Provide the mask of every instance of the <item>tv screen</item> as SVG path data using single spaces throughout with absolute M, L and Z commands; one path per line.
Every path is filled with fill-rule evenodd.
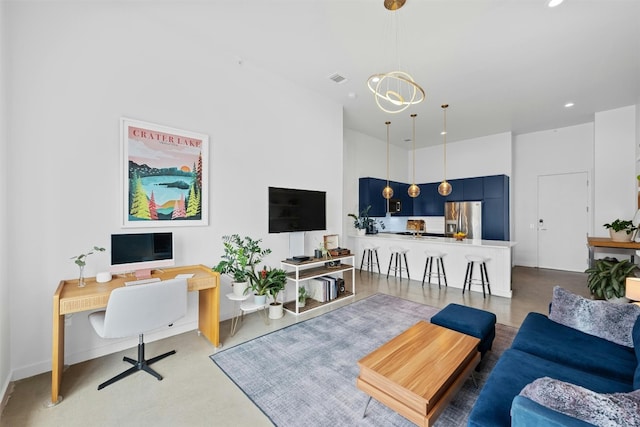
M 173 237 L 171 232 L 163 232 L 159 233 L 145 233 L 111 234 L 111 266 L 110 270 L 115 273 L 122 273 L 170 266 L 174 265 Z
M 294 232 L 303 231 L 326 230 L 326 192 L 320 191 L 304 190 L 284 188 L 269 187 L 268 191 L 269 203 L 269 233 Z

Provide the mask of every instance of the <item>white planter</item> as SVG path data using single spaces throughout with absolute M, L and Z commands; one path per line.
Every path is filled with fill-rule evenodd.
M 269 305 L 269 318 L 272 319 L 277 319 L 282 318 L 284 314 L 283 309 L 283 304 L 281 303 L 273 303 Z
M 300 301 L 299 299 L 298 303 L 298 307 L 305 307 L 306 303 L 306 299 L 302 300 L 304 301 Z
M 254 293 L 254 303 L 257 305 L 262 306 L 266 304 L 266 295 L 255 295 Z
M 358 236 L 364 236 L 366 233 L 366 229 L 356 229 L 356 232 Z
M 246 295 L 245 291 L 249 285 L 249 283 L 245 281 L 246 282 L 232 282 L 233 293 L 237 296 L 242 296 Z
M 633 232 L 629 234 L 624 230 L 618 231 L 617 232 L 612 229 L 609 229 L 610 237 L 612 241 L 619 242 L 627 242 L 631 241 L 634 235 L 634 232 Z

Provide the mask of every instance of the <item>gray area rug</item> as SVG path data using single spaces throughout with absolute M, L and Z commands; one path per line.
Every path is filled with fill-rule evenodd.
M 211 358 L 226 374 L 277 426 L 414 426 L 410 422 L 372 398 L 364 418 L 362 413 L 369 396 L 356 388 L 356 378 L 359 372 L 357 361 L 420 320 L 429 320 L 439 309 L 384 294 L 377 294 L 370 297 L 303 322 L 298 323 L 212 355 Z M 489 373 L 504 350 L 509 347 L 516 333 L 516 328 L 498 324 L 492 351 L 487 354 L 475 376 L 478 388 L 470 378 L 437 420 L 436 426 L 465 426 L 472 407 Z

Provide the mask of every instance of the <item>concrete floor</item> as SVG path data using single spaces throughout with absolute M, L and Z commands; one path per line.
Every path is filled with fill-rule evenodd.
M 126 368 L 122 360 L 123 354 L 135 359 L 137 350 L 131 349 L 73 365 L 66 369 L 62 386 L 63 401 L 55 407 L 46 408 L 50 394 L 50 372 L 15 382 L 15 387 L 0 419 L 0 427 L 19 426 L 221 426 L 271 426 L 270 421 L 226 376 L 208 357 L 217 350 L 194 331 L 146 344 L 148 358 L 175 348 L 178 353 L 153 365 L 165 378 L 159 382 L 147 374 L 139 372 L 98 392 L 97 385 Z M 547 313 L 553 286 L 558 285 L 587 297 L 586 274 L 532 268 L 516 267 L 513 271 L 513 299 L 490 296 L 483 300 L 480 286 L 463 296 L 459 288 L 441 288 L 434 284 L 422 288 L 420 282 L 397 279 L 356 271 L 356 299 L 361 299 L 376 293 L 385 293 L 436 307 L 443 307 L 453 302 L 487 310 L 495 313 L 499 323 L 518 327 L 530 311 Z M 336 308 L 354 300 L 349 300 L 297 317 L 287 313 L 282 319 L 272 320 L 268 326 L 256 312 L 246 316 L 235 336 L 229 337 L 230 321 L 221 323 L 221 340 L 224 349 L 291 324 Z

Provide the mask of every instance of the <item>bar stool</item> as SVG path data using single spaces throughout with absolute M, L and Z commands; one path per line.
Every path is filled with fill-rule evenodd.
M 489 295 L 491 295 L 490 285 L 486 267 L 486 262 L 490 260 L 490 258 L 481 256 L 473 255 L 465 255 L 468 262 L 465 276 L 465 280 L 463 286 L 463 295 L 467 284 L 469 287 L 469 291 L 471 291 L 471 284 L 482 284 L 483 294 L 483 298 L 486 298 L 485 289 L 485 283 L 486 283 L 488 290 Z M 480 280 L 472 278 L 473 274 L 473 268 L 475 263 L 479 263 L 481 277 Z
M 361 271 L 363 268 L 363 266 L 366 266 L 368 271 L 373 272 L 373 267 L 376 266 L 380 275 L 380 269 L 379 265 L 378 252 L 379 247 L 368 244 L 363 247 L 363 254 L 360 269 Z M 375 261 L 372 259 L 375 254 Z M 364 261 L 366 257 L 366 262 Z
M 396 246 L 392 246 L 394 247 L 390 247 L 391 255 L 387 274 L 387 278 L 389 277 L 389 273 L 392 268 L 391 266 L 393 262 L 395 256 L 395 263 L 393 268 L 394 272 L 394 276 L 395 278 L 398 271 L 400 274 L 400 278 L 402 281 L 402 270 L 406 271 L 408 280 L 410 280 L 410 276 L 408 266 L 407 257 L 406 255 L 409 250 L 408 249 Z M 405 267 L 402 267 L 402 260 L 404 257 Z
M 422 283 L 423 288 L 427 275 L 429 278 L 428 283 L 431 284 L 431 277 L 438 277 L 438 283 L 439 289 L 441 286 L 441 278 L 444 278 L 445 287 L 448 287 L 447 281 L 446 274 L 443 262 L 443 257 L 446 256 L 446 253 L 435 251 L 425 250 L 426 260 Z M 437 273 L 433 273 L 432 270 L 434 259 L 435 258 L 437 270 Z

